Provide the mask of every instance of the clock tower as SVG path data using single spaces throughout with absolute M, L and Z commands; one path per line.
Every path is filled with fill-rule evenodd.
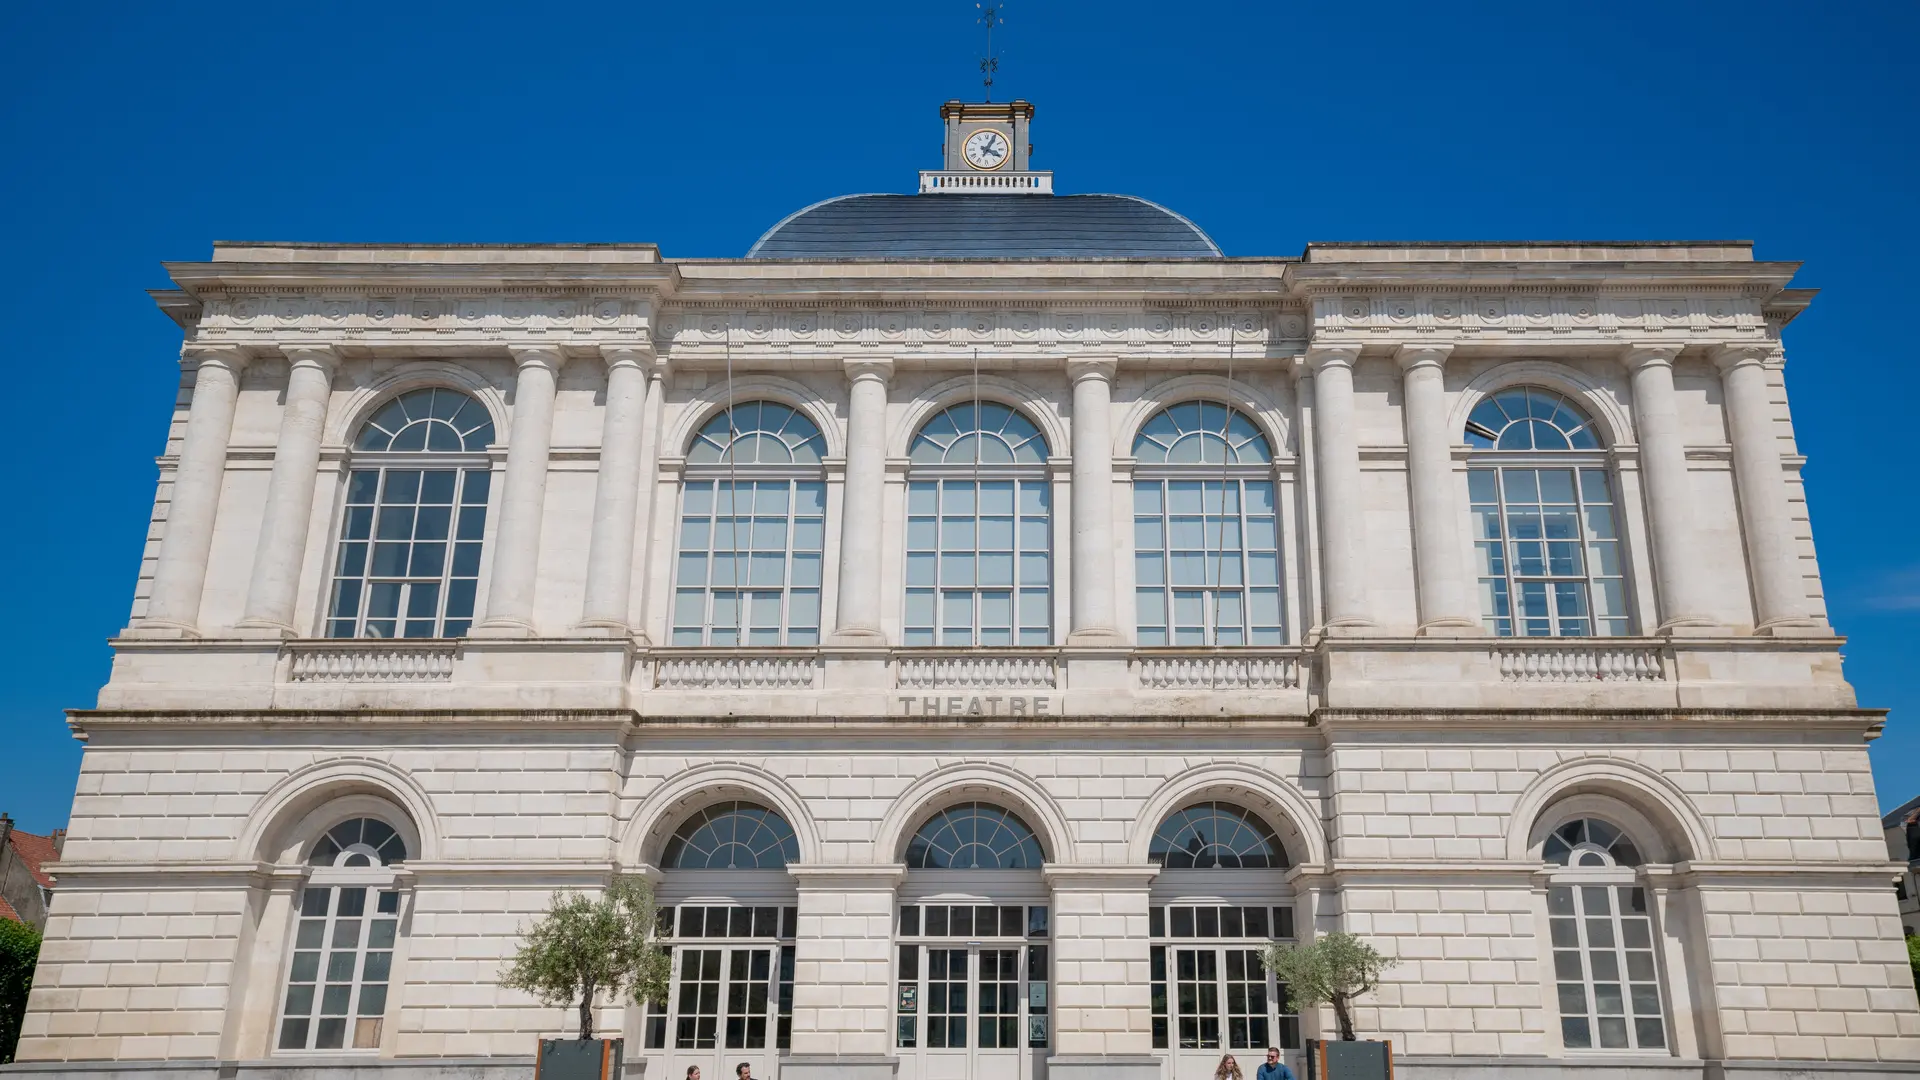
M 1030 170 L 1030 124 L 1035 108 L 1023 99 L 1007 103 L 969 103 L 953 100 L 940 106 L 945 129 L 943 169 L 921 171 L 919 191 L 923 194 L 1052 194 L 1052 172 Z

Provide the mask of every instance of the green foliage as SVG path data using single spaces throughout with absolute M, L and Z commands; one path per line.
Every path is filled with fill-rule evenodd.
M 1398 961 L 1381 955 L 1372 946 L 1345 932 L 1320 936 L 1309 945 L 1269 945 L 1262 954 L 1264 966 L 1287 986 L 1289 997 L 1296 1008 L 1306 1008 L 1325 1003 L 1333 1004 L 1342 1040 L 1355 1040 L 1349 1008 L 1353 1000 L 1375 989 L 1383 972 Z
M 522 931 L 520 948 L 499 977 L 501 986 L 526 991 L 545 1004 L 555 1006 L 578 1005 L 581 1040 L 593 1038 L 592 1006 L 600 993 L 616 997 L 630 993 L 636 1000 L 657 1000 L 665 997 L 670 972 L 668 955 L 656 943 L 656 907 L 650 885 L 641 878 L 619 878 L 598 898 L 563 890 L 552 895 L 548 914 Z
M 0 917 L 0 1064 L 12 1062 L 42 940 L 42 935 L 27 924 Z
M 1917 993 L 1920 992 L 1920 936 L 1907 936 L 1905 941 Z M 4 1041 L 0 1039 L 0 1046 L 4 1046 Z

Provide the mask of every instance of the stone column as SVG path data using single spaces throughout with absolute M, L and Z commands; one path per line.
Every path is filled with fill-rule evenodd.
M 169 508 L 146 613 L 136 629 L 163 634 L 198 635 L 198 617 L 225 469 L 240 374 L 249 359 L 235 346 L 189 346 L 182 356 L 195 366 L 195 378 L 185 433 L 172 484 Z
M 1116 620 L 1112 519 L 1113 467 L 1111 437 L 1111 394 L 1116 365 L 1114 360 L 1072 360 L 1067 367 L 1073 395 L 1072 444 L 1070 645 L 1118 646 L 1125 643 Z
M 1153 865 L 1107 865 L 1103 866 L 1048 866 L 1044 872 L 1051 891 L 1054 949 L 1052 1018 L 1055 1025 L 1047 1075 L 1056 1080 L 1156 1080 L 1162 1073 L 1152 1045 L 1150 985 L 1149 884 L 1160 868 Z
M 796 864 L 787 869 L 796 881 L 798 910 L 791 1054 L 782 1059 L 780 1074 L 789 1080 L 891 1080 L 894 1075 L 893 1005 L 895 997 L 891 960 L 895 894 L 906 870 L 899 864 L 833 866 Z
M 1676 346 L 1630 348 L 1624 360 L 1631 374 L 1632 395 L 1639 440 L 1641 464 L 1647 490 L 1656 582 L 1661 608 L 1657 632 L 1667 634 L 1711 633 L 1715 628 L 1704 597 L 1702 564 L 1693 519 L 1693 495 L 1673 385 L 1672 364 L 1680 349 Z
M 850 382 L 846 463 L 840 523 L 840 544 L 834 638 L 837 643 L 881 645 L 886 642 L 881 618 L 881 573 L 886 455 L 885 428 L 891 360 L 848 360 L 845 371 Z
M 603 346 L 600 353 L 608 368 L 605 412 L 589 549 L 582 616 L 576 629 L 615 636 L 628 634 L 637 513 L 643 485 L 641 470 L 647 426 L 649 374 L 655 358 L 650 347 Z
M 1353 389 L 1353 367 L 1359 352 L 1358 346 L 1314 346 L 1306 353 L 1306 365 L 1312 370 L 1315 455 L 1323 588 L 1326 628 L 1335 633 L 1372 626 L 1365 582 L 1368 571 Z
M 534 634 L 533 612 L 558 371 L 564 359 L 556 346 L 514 348 L 517 370 L 507 463 L 495 540 L 486 619 L 475 627 L 475 636 L 520 637 Z
M 237 627 L 246 632 L 268 636 L 298 636 L 294 623 L 298 587 L 307 544 L 318 472 L 321 442 L 338 356 L 330 347 L 286 349 L 289 366 L 287 389 L 262 526 L 252 570 L 244 615 Z
M 1713 358 L 1721 372 L 1727 421 L 1732 441 L 1735 478 L 1745 534 L 1749 574 L 1755 602 L 1755 634 L 1819 632 L 1818 622 L 1812 616 L 1789 511 L 1789 496 L 1775 431 L 1765 362 L 1771 350 L 1763 345 L 1726 345 L 1713 350 Z
M 1444 385 L 1444 364 L 1452 349 L 1451 345 L 1400 346 L 1395 355 L 1403 373 L 1404 417 L 1408 454 L 1408 475 L 1420 625 L 1418 632 L 1424 636 L 1457 636 L 1481 633 L 1480 613 L 1468 602 L 1471 594 L 1460 544 L 1461 518 L 1465 508 L 1459 503 L 1452 461 L 1453 433 L 1449 430 Z

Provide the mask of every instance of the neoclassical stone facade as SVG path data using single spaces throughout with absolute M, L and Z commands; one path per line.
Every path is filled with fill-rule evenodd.
M 65 1076 L 522 1075 L 537 1037 L 566 1033 L 569 1015 L 496 986 L 499 965 L 552 892 L 645 873 L 670 908 L 676 984 L 667 1001 L 602 1007 L 635 1075 L 839 1077 L 1187 1078 L 1331 1031 L 1330 1014 L 1295 1011 L 1251 957 L 1264 943 L 1351 930 L 1400 960 L 1357 1023 L 1394 1043 L 1407 1077 L 1878 1077 L 1914 1071 L 1920 1026 L 1866 754 L 1882 714 L 1856 706 L 1825 611 L 1784 387 L 1782 329 L 1812 298 L 1744 244 L 1312 244 L 1300 258 L 1226 258 L 1177 214 L 1044 194 L 946 194 L 925 180 L 900 228 L 937 248 L 976 213 L 1101 218 L 1198 253 L 1015 238 L 981 257 L 858 251 L 874 231 L 810 216 L 897 212 L 892 204 L 831 204 L 788 219 L 743 260 L 668 260 L 648 245 L 216 245 L 211 262 L 173 264 L 159 304 L 185 331 L 181 382 L 131 618 L 96 707 L 71 714 L 88 746 L 17 1070 Z

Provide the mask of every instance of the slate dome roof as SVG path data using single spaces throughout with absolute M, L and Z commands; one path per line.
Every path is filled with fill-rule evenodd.
M 1195 258 L 1223 258 L 1219 247 L 1187 218 L 1147 200 L 1124 195 L 937 194 L 918 195 L 868 194 L 837 197 L 803 208 L 774 225 L 746 253 L 749 259 Z

